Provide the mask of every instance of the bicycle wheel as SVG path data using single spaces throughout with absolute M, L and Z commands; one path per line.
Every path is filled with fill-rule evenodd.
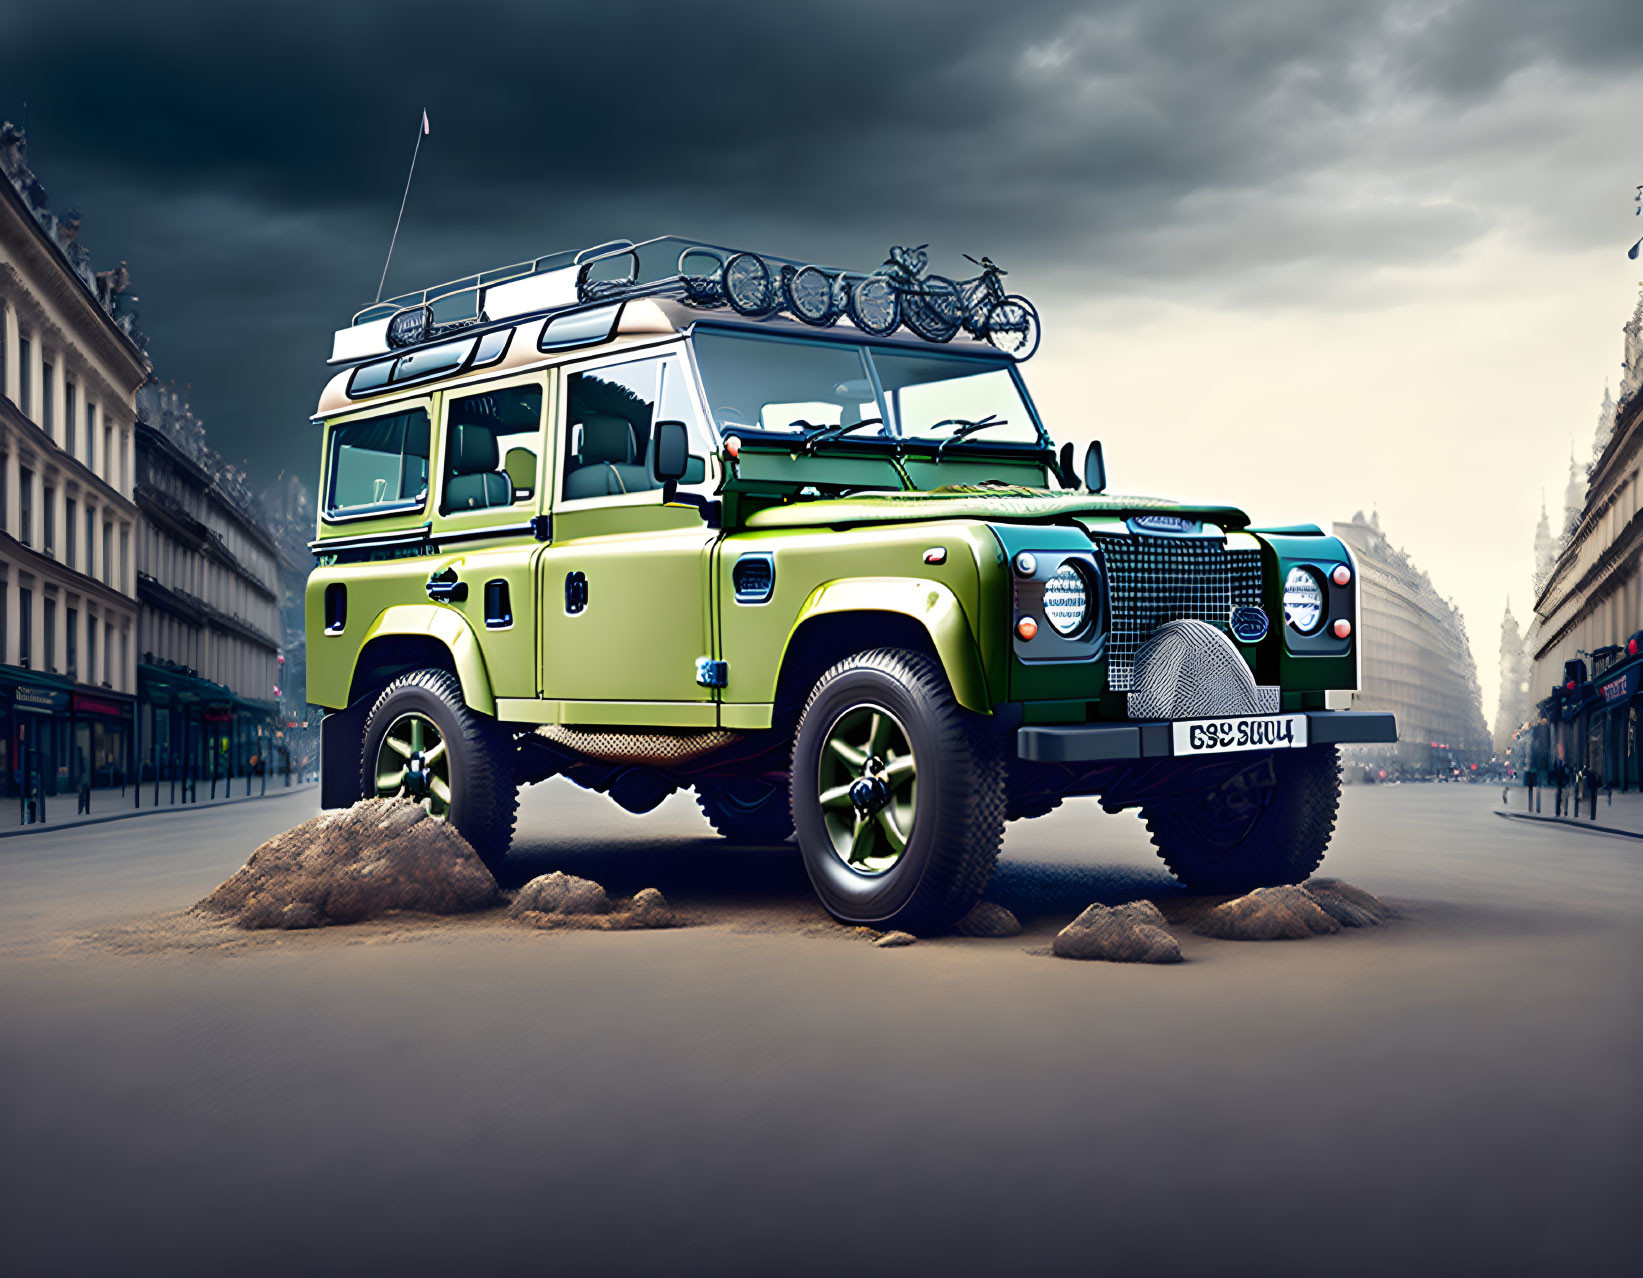
M 1018 295 L 1008 295 L 993 304 L 984 317 L 979 336 L 1018 361 L 1026 360 L 1035 352 L 1040 340 L 1040 321 L 1035 307 L 1029 300 Z
M 723 283 L 724 261 L 717 252 L 701 248 L 691 248 L 682 252 L 679 259 L 679 274 L 687 303 L 698 307 L 716 307 L 724 301 Z
M 732 308 L 741 314 L 752 317 L 767 316 L 775 307 L 776 301 L 774 284 L 768 264 L 755 253 L 739 252 L 731 257 L 725 265 L 723 276 L 725 296 Z
M 787 309 L 800 320 L 813 325 L 826 326 L 836 322 L 837 314 L 834 302 L 834 279 L 816 266 L 806 266 L 791 275 L 785 275 L 783 280 Z
M 963 309 L 958 287 L 952 280 L 939 276 L 928 276 L 906 294 L 903 304 L 903 319 L 907 326 L 920 337 L 933 342 L 947 342 L 957 333 Z
M 872 275 L 860 281 L 850 291 L 847 308 L 851 321 L 862 331 L 878 336 L 888 335 L 896 329 L 901 319 L 900 296 L 894 284 L 884 275 Z

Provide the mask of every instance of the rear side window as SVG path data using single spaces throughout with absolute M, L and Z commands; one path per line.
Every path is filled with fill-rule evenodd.
M 451 400 L 447 413 L 443 448 L 445 456 L 442 513 L 448 513 L 504 507 L 534 501 L 540 466 L 543 389 L 537 384 L 502 388 Z
M 332 427 L 326 513 L 332 515 L 361 515 L 417 508 L 423 504 L 427 494 L 430 429 L 427 410 L 419 408 L 380 417 L 359 420 Z

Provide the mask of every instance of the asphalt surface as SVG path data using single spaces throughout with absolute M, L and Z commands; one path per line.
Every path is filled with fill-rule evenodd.
M 469 1273 L 522 1265 L 555 1273 L 1605 1274 L 1629 1271 L 1640 1253 L 1643 850 L 1638 841 L 1496 819 L 1497 787 L 1431 786 L 1349 790 L 1326 871 L 1393 901 L 1405 916 L 1391 926 L 1298 942 L 1241 945 L 1179 932 L 1188 962 L 1171 968 L 1072 963 L 1033 953 L 1084 904 L 1146 896 L 1181 903 L 1133 817 L 1105 817 L 1087 800 L 1011 829 L 993 895 L 1021 912 L 1029 932 L 1012 940 L 945 939 L 887 951 L 850 939 L 819 916 L 791 852 L 726 852 L 683 796 L 643 819 L 554 781 L 529 792 L 513 878 L 560 867 L 600 879 L 615 893 L 658 885 L 697 925 L 650 934 L 535 932 L 492 914 L 457 921 L 402 920 L 298 934 L 228 934 L 176 915 L 235 869 L 259 840 L 312 813 L 313 795 L 15 838 L 0 845 L 0 1269 L 8 1274 Z

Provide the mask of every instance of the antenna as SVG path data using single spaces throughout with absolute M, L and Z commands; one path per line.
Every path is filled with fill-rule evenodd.
M 405 209 L 422 138 L 430 132 L 427 112 L 424 107 L 421 117 L 420 126 L 417 132 L 412 158 L 402 199 L 387 257 L 379 283 L 376 301 L 380 302 L 383 289 Z

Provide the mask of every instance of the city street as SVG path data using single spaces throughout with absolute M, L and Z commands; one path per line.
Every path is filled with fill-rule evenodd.
M 9 1273 L 484 1273 L 512 1261 L 554 1273 L 715 1273 L 1586 1274 L 1629 1273 L 1643 1240 L 1636 1204 L 1642 1179 L 1643 841 L 1497 817 L 1500 787 L 1435 785 L 1348 789 L 1328 873 L 1380 894 L 1403 913 L 1394 924 L 1295 943 L 1224 943 L 1175 928 L 1188 962 L 1173 968 L 1066 962 L 1044 953 L 1052 934 L 1090 901 L 1180 900 L 1134 816 L 1104 817 L 1090 799 L 1011 828 L 991 896 L 1021 914 L 1027 934 L 1002 941 L 949 938 L 881 951 L 827 923 L 791 850 L 729 851 L 682 794 L 643 819 L 557 780 L 527 791 L 511 880 L 562 867 L 622 893 L 659 886 L 692 925 L 661 933 L 534 932 L 504 918 L 406 919 L 302 933 L 237 933 L 178 914 L 240 865 L 257 842 L 315 812 L 313 790 L 232 807 L 153 816 L 0 841 L 0 1268 Z

